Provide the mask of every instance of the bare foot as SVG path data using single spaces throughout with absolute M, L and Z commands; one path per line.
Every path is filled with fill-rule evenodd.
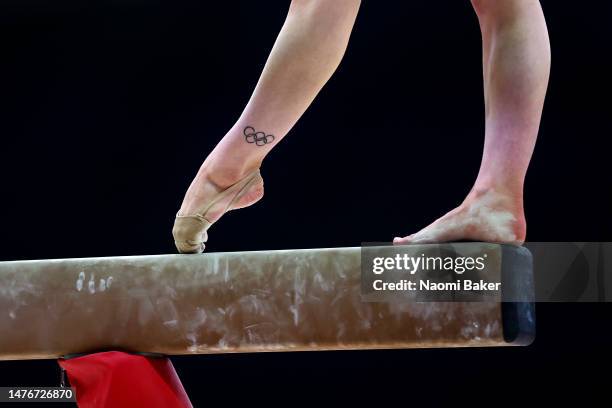
M 206 166 L 202 167 L 191 184 L 186 194 L 178 214 L 183 215 L 198 214 L 202 209 L 202 205 L 215 195 L 241 180 L 255 169 L 237 172 L 224 170 L 213 170 Z M 252 205 L 259 201 L 264 195 L 264 191 L 263 180 L 261 182 L 251 185 L 246 193 L 239 198 L 237 202 L 233 203 L 230 210 L 244 208 Z M 220 208 L 211 208 L 206 215 L 207 220 L 213 223 L 220 219 L 224 213 L 225 208 L 222 206 L 217 206 Z
M 514 244 L 519 246 L 524 242 L 526 233 L 526 224 L 522 204 L 522 199 L 516 199 L 514 195 L 497 191 L 492 189 L 487 189 L 483 191 L 472 191 L 461 205 L 418 232 L 406 237 L 393 239 L 394 244 L 427 243 L 446 242 L 464 240 Z

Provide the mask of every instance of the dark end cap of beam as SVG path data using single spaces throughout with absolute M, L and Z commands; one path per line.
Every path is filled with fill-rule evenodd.
M 504 339 L 509 344 L 520 346 L 529 346 L 535 339 L 535 306 L 534 295 L 535 291 L 533 273 L 533 261 L 532 254 L 527 248 L 509 245 L 502 245 L 502 288 L 504 300 L 511 300 L 502 302 L 502 316 Z

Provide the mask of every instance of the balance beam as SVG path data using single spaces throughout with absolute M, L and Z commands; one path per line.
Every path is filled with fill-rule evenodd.
M 57 358 L 66 355 L 113 350 L 169 355 L 272 351 L 497 346 L 528 344 L 533 338 L 535 321 L 533 303 L 491 302 L 426 302 L 422 303 L 364 302 L 361 298 L 361 248 L 335 248 L 252 252 L 210 253 L 198 255 L 167 255 L 0 262 L 0 360 Z M 502 261 L 502 277 L 505 283 L 524 285 L 531 291 L 531 255 L 527 249 L 503 245 L 483 244 L 493 246 Z

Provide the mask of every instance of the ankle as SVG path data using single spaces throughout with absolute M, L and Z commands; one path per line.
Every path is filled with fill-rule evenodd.
M 503 196 L 510 197 L 515 199 L 520 198 L 522 201 L 523 193 L 523 183 L 521 180 L 517 181 L 500 177 L 496 177 L 492 178 L 479 176 L 476 180 L 468 196 L 473 196 L 478 197 L 488 193 L 492 193 Z
M 476 201 L 487 201 L 489 206 L 501 208 L 508 210 L 515 214 L 522 214 L 523 210 L 523 193 L 522 188 L 512 188 L 505 184 L 488 184 L 476 183 L 464 201 L 464 205 L 468 205 Z
M 203 177 L 209 180 L 218 186 L 224 188 L 236 183 L 261 166 L 261 162 L 254 161 L 254 162 L 231 163 L 222 161 L 218 162 L 207 159 L 202 165 L 198 174 L 199 177 Z
M 512 230 L 513 238 L 508 235 L 502 241 L 506 241 L 514 243 L 524 243 L 526 236 L 526 221 L 524 211 L 522 190 L 510 189 L 505 185 L 498 186 L 494 185 L 486 185 L 476 184 L 466 198 L 461 207 L 469 213 L 480 214 L 487 214 L 491 220 L 498 219 L 506 219 L 510 218 L 512 221 L 509 227 Z

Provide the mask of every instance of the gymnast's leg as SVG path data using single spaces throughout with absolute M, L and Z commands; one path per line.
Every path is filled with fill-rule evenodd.
M 526 239 L 526 223 L 523 208 L 523 187 L 525 176 L 535 145 L 550 72 L 550 45 L 544 16 L 538 0 L 471 0 L 480 23 L 483 40 L 483 54 L 485 109 L 485 142 L 480 170 L 473 187 L 462 204 L 417 233 L 403 238 L 395 238 L 394 244 L 471 240 L 520 244 Z
M 289 131 L 308 107 L 336 69 L 344 55 L 360 4 L 360 0 L 292 0 L 286 19 L 251 98 L 238 120 L 211 152 L 202 165 L 187 192 L 178 215 L 193 214 L 210 196 L 216 194 L 237 182 L 258 168 L 268 153 Z M 253 204 L 263 196 L 263 183 L 259 178 L 231 207 L 242 208 Z M 207 214 L 207 220 L 212 223 L 223 215 L 224 208 L 212 214 Z

